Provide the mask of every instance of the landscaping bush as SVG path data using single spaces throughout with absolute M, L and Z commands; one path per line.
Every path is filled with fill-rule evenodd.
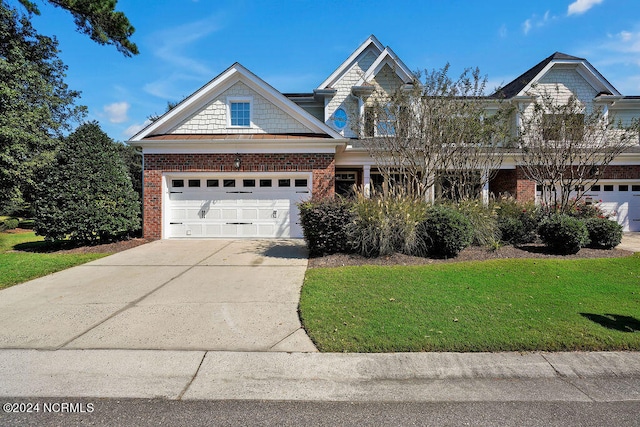
M 492 246 L 499 242 L 501 234 L 497 223 L 495 210 L 491 207 L 487 207 L 483 206 L 482 202 L 477 200 L 460 201 L 455 208 L 462 213 L 471 223 L 473 232 L 472 244 L 479 246 Z
M 471 223 L 462 213 L 450 207 L 442 205 L 438 205 L 430 208 L 427 212 L 425 220 L 419 224 L 418 233 L 427 246 L 426 255 L 433 257 L 455 257 L 465 248 L 471 244 L 473 237 L 473 231 Z
M 607 249 L 611 249 L 620 244 L 623 233 L 623 227 L 619 224 L 606 218 L 590 218 L 584 221 L 587 229 L 590 241 L 590 246 L 596 248 Z
M 502 241 L 510 244 L 517 245 L 534 242 L 536 240 L 540 217 L 539 209 L 531 202 L 522 204 L 511 198 L 503 198 L 496 204 L 495 209 L 497 213 L 497 226 L 500 232 Z
M 416 200 L 403 194 L 396 194 L 384 197 L 365 198 L 363 194 L 358 194 L 353 204 L 354 218 L 348 229 L 349 238 L 355 250 L 362 255 L 368 257 L 374 257 L 399 252 L 412 255 L 425 253 L 426 248 L 417 231 L 417 227 L 425 218 L 427 204 L 423 201 Z
M 564 214 L 553 214 L 542 221 L 538 230 L 540 237 L 545 245 L 552 251 L 559 254 L 573 254 L 578 252 L 580 248 L 586 246 L 589 242 L 589 234 L 583 220 Z
M 36 195 L 35 205 L 36 211 L 35 232 L 49 241 L 69 239 L 73 241 L 86 242 L 105 241 L 126 236 L 140 228 L 140 203 L 137 195 L 134 191 L 128 171 L 120 156 L 116 143 L 101 130 L 97 122 L 84 123 L 63 140 L 55 159 L 47 169 Z
M 7 230 L 12 230 L 17 228 L 19 224 L 19 220 L 15 218 L 9 218 L 5 220 L 4 221 L 4 229 Z
M 351 251 L 351 245 L 347 238 L 346 226 L 353 221 L 353 215 L 351 212 L 351 204 L 343 199 L 327 199 L 320 201 L 309 201 L 299 204 L 300 218 L 305 240 L 311 256 L 321 256 L 341 252 L 345 253 Z

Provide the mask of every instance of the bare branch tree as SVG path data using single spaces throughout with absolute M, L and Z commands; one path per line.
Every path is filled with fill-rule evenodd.
M 423 80 L 417 72 L 413 84 L 405 85 L 390 93 L 379 87 L 375 88 L 370 95 L 362 100 L 364 111 L 359 120 L 351 121 L 359 125 L 358 132 L 361 142 L 375 161 L 386 182 L 394 184 L 408 194 L 423 200 L 436 183 L 444 190 L 442 196 L 456 199 L 476 197 L 478 191 L 500 167 L 502 159 L 498 148 L 506 142 L 509 134 L 509 108 L 501 100 L 489 99 L 484 96 L 486 77 L 481 76 L 478 69 L 467 69 L 456 81 L 449 77 L 449 65 L 443 68 L 426 73 Z
M 574 96 L 565 94 L 558 84 L 554 89 L 539 89 L 534 87 L 531 94 L 533 100 L 520 111 L 520 131 L 521 165 L 527 178 L 533 181 L 542 188 L 542 204 L 551 211 L 562 211 L 572 208 L 590 187 L 598 181 L 611 161 L 626 149 L 638 145 L 638 120 L 624 124 L 611 115 L 602 107 L 586 105 Z

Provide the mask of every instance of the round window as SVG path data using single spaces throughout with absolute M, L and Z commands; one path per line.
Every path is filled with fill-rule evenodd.
M 333 116 L 333 119 L 335 127 L 339 129 L 342 129 L 346 126 L 347 122 L 347 115 L 344 109 L 340 108 L 335 111 L 335 112 Z

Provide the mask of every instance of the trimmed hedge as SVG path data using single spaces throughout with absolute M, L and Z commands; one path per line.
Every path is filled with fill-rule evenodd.
M 350 203 L 341 199 L 328 199 L 320 201 L 309 201 L 299 204 L 300 219 L 306 243 L 311 256 L 321 256 L 336 253 L 346 253 L 351 252 L 351 244 L 347 238 L 346 227 L 352 222 L 353 218 L 350 208 Z
M 590 218 L 585 221 L 585 223 L 589 236 L 590 242 L 589 246 L 594 248 L 607 249 L 611 249 L 619 245 L 622 239 L 623 231 L 623 227 L 616 222 L 605 218 Z
M 506 243 L 517 245 L 531 243 L 537 239 L 537 235 L 540 219 L 540 210 L 531 202 L 525 203 L 521 203 L 512 198 L 503 198 L 497 203 L 495 208 L 498 215 L 497 224 L 501 234 L 501 240 Z
M 7 230 L 12 230 L 17 228 L 19 224 L 19 220 L 15 218 L 9 218 L 4 221 L 4 228 Z
M 427 246 L 427 255 L 434 257 L 442 258 L 455 257 L 465 248 L 471 244 L 474 235 L 471 223 L 462 213 L 450 207 L 442 205 L 438 205 L 428 209 L 426 218 L 418 227 L 418 232 Z
M 574 254 L 589 243 L 589 234 L 583 220 L 564 214 L 554 214 L 542 221 L 538 230 L 541 239 L 546 246 L 552 251 L 559 254 Z

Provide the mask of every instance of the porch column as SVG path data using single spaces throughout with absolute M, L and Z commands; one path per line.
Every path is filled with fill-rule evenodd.
M 363 189 L 365 197 L 369 198 L 371 193 L 370 190 L 370 172 L 371 166 L 369 165 L 363 165 Z
M 482 172 L 482 176 L 481 178 L 483 183 L 484 183 L 482 187 L 482 200 L 483 206 L 487 207 L 489 204 L 489 184 L 488 173 L 485 171 Z

